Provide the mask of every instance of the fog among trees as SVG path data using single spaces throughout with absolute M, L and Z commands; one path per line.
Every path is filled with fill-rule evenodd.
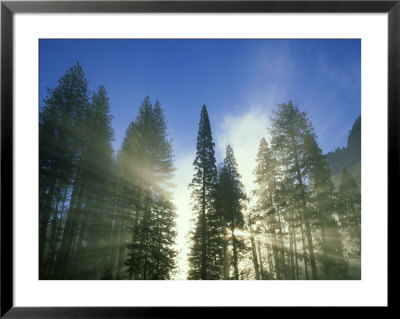
M 349 134 L 347 146 L 324 155 L 319 147 L 310 116 L 291 100 L 276 105 L 264 138 L 260 139 L 254 172 L 255 189 L 248 190 L 244 188 L 233 148 L 227 144 L 224 160 L 217 164 L 210 117 L 205 104 L 201 108 L 198 127 L 193 129 L 197 134 L 192 180 L 187 181 L 192 210 L 184 213 L 193 215 L 193 227 L 190 231 L 187 280 L 318 280 L 361 279 L 361 117 L 357 118 Z M 39 279 L 165 280 L 174 278 L 179 270 L 177 258 L 177 232 L 189 230 L 176 229 L 177 210 L 173 203 L 174 186 L 172 182 L 175 170 L 173 143 L 168 134 L 167 122 L 161 102 L 144 96 L 137 115 L 126 129 L 121 148 L 115 153 L 112 147 L 114 132 L 111 126 L 110 103 L 105 86 L 101 86 L 94 92 L 89 91 L 84 71 L 78 62 L 59 79 L 57 87 L 48 90 L 48 96 L 40 107 L 39 128 Z

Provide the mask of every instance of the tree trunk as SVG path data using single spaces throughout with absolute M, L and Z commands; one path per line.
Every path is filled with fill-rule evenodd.
M 250 236 L 252 248 L 253 261 L 254 265 L 255 273 L 256 280 L 260 280 L 260 274 L 258 261 L 256 247 L 254 236 L 252 228 L 252 225 L 250 217 L 249 216 L 248 223 L 249 221 Z
M 147 261 L 148 257 L 147 246 L 147 242 L 145 245 L 146 248 L 145 249 L 144 255 L 145 253 L 144 258 L 143 275 L 143 279 L 146 280 L 147 278 Z
M 239 280 L 238 263 L 237 245 L 237 242 L 235 234 L 235 225 L 233 221 L 232 222 L 232 231 L 233 249 L 233 256 L 234 268 L 234 272 L 235 280 Z
M 325 226 L 324 222 L 322 218 L 320 218 L 320 225 L 321 237 L 322 255 L 323 263 L 322 261 L 323 267 L 324 280 L 325 279 L 329 278 L 328 277 L 327 269 L 326 269 L 327 253 L 326 241 Z
M 265 279 L 264 276 L 263 261 L 261 253 L 261 245 L 259 241 L 258 241 L 257 245 L 258 251 L 259 260 L 260 264 L 260 270 L 261 274 L 260 275 L 260 279 Z
M 300 169 L 299 158 L 297 150 L 297 146 L 295 140 L 294 134 L 292 129 L 291 131 L 291 137 L 293 149 L 295 157 L 295 167 L 300 193 L 303 209 L 303 218 L 305 223 L 306 231 L 306 235 L 308 243 L 308 248 L 310 256 L 310 261 L 312 273 L 312 276 L 314 280 L 318 279 L 317 269 L 316 265 L 312 235 L 310 222 L 308 216 L 308 211 L 305 199 L 304 189 L 303 182 L 303 177 Z
M 77 247 L 76 250 L 75 258 L 74 258 L 73 263 L 72 274 L 75 276 L 73 277 L 77 279 L 80 277 L 77 273 L 77 269 L 79 264 L 83 262 L 84 263 L 82 259 L 83 257 L 82 251 L 83 249 L 83 245 L 82 245 L 84 237 L 86 232 L 87 224 L 87 213 L 88 213 L 85 209 L 82 213 L 81 219 L 82 219 L 79 231 L 78 238 L 76 242 Z
M 59 253 L 57 257 L 55 268 L 55 273 L 56 279 L 64 279 L 65 277 L 68 264 L 70 262 L 69 258 L 71 253 L 72 242 L 74 238 L 74 234 L 76 225 L 76 216 L 81 205 L 82 189 L 79 179 L 79 167 L 76 174 L 76 175 L 74 188 L 68 213 L 61 242 Z
M 289 278 L 287 278 L 287 273 L 285 257 L 284 245 L 282 229 L 280 217 L 279 207 L 277 207 L 278 222 L 279 236 L 280 254 L 281 255 L 280 258 L 281 264 L 283 269 L 284 277 L 285 280 Z
M 202 238 L 201 241 L 202 248 L 201 267 L 201 279 L 206 281 L 207 277 L 207 268 L 206 243 L 207 245 L 206 238 L 206 185 L 205 164 L 206 160 L 205 155 L 205 147 L 203 147 L 204 151 L 203 152 L 203 167 L 202 194 L 202 202 L 201 223 Z
M 137 197 L 137 201 L 138 201 L 135 206 L 135 216 L 133 229 L 132 238 L 132 243 L 135 244 L 139 244 L 140 239 L 138 235 L 139 235 L 138 230 L 139 232 L 139 215 L 141 211 L 142 213 L 142 217 L 143 219 L 145 213 L 146 207 L 146 196 L 148 195 L 143 192 L 139 186 L 136 191 Z M 134 268 L 134 279 L 137 280 L 139 275 L 139 266 L 138 266 Z M 143 252 L 142 253 L 141 247 L 138 246 L 138 252 L 137 256 L 141 257 Z
M 224 252 L 223 271 L 223 279 L 225 280 L 229 280 L 230 278 L 230 262 L 228 246 L 228 233 L 226 227 L 224 227 Z
M 260 280 L 260 274 L 258 260 L 256 249 L 256 247 L 253 235 L 252 234 L 250 240 L 251 238 L 252 252 L 253 260 L 255 272 L 255 278 L 256 280 Z
M 47 231 L 49 219 L 51 215 L 51 206 L 56 186 L 56 181 L 54 180 L 53 184 L 50 188 L 49 192 L 43 201 L 47 202 L 42 204 L 44 208 L 40 211 L 39 238 L 39 278 L 41 278 L 45 275 L 44 262 L 43 263 L 44 255 L 45 245 L 47 237 Z
M 161 249 L 161 236 L 160 236 L 158 244 L 157 258 L 156 263 L 156 273 L 155 278 L 156 280 L 160 279 L 159 276 L 160 261 Z
M 122 198 L 122 204 L 119 208 L 119 215 L 116 217 L 118 230 L 117 243 L 116 241 L 117 246 L 117 250 L 116 254 L 117 258 L 115 268 L 115 274 L 116 278 L 122 278 L 122 270 L 126 256 L 125 253 L 125 242 L 124 238 L 125 226 L 125 219 L 127 218 L 126 209 L 126 196 L 127 191 L 124 186 L 118 186 L 118 193 Z M 130 280 L 133 274 L 129 274 Z M 122 190 L 119 189 L 122 188 Z
M 290 223 L 288 231 L 289 231 L 289 240 L 290 244 L 289 248 L 290 262 L 290 279 L 295 279 L 295 273 L 294 256 L 294 245 L 293 240 L 294 242 L 292 228 L 293 228 L 292 223 Z
M 271 245 L 267 243 L 266 246 L 268 254 L 268 258 L 269 272 L 270 276 L 269 274 L 269 279 L 274 279 L 273 276 L 272 258 L 273 256 L 272 252 Z M 260 246 L 260 243 L 259 244 Z
M 50 236 L 50 240 L 46 263 L 46 275 L 48 278 L 51 271 L 51 266 L 54 258 L 56 243 L 57 245 L 56 239 L 58 215 L 58 207 L 60 202 L 60 198 L 58 198 L 56 204 L 55 209 L 52 215 L 51 225 Z
M 307 216 L 307 212 L 305 212 L 304 217 L 306 229 L 306 235 L 308 243 L 308 248 L 310 256 L 310 260 L 312 275 L 313 279 L 316 280 L 318 279 L 318 275 L 317 270 L 315 258 L 314 249 L 312 237 L 311 226 L 309 220 Z
M 279 280 L 281 279 L 281 273 L 280 260 L 279 255 L 278 242 L 276 234 L 275 226 L 274 225 L 270 232 L 270 236 L 272 244 L 272 248 L 274 259 L 275 267 L 276 279 Z
M 298 259 L 297 244 L 296 233 L 295 228 L 292 228 L 294 244 L 295 262 L 295 271 L 296 279 L 299 280 L 299 268 Z
M 306 280 L 309 280 L 308 265 L 306 249 L 304 235 L 302 223 L 300 221 L 301 231 L 302 239 L 303 253 L 305 269 L 305 272 Z
M 59 239 L 60 235 L 62 231 L 62 223 L 65 207 L 66 209 L 65 200 L 66 202 L 67 188 L 66 186 L 64 192 L 62 206 L 60 216 L 57 221 L 56 228 L 56 232 L 54 240 L 54 247 L 53 245 L 54 250 L 49 258 L 48 278 L 51 278 L 53 275 L 54 267 L 56 259 L 57 254 L 59 251 L 61 242 Z

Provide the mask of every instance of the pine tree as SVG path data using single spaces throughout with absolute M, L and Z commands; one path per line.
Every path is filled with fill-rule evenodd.
M 109 248 L 111 240 L 114 211 L 113 203 L 115 178 L 114 173 L 115 167 L 113 151 L 111 144 L 113 137 L 113 130 L 111 126 L 111 120 L 109 100 L 104 86 L 100 86 L 97 92 L 92 94 L 91 102 L 86 115 L 86 132 L 85 149 L 82 155 L 81 176 L 83 181 L 84 193 L 82 203 L 82 211 L 79 222 L 79 229 L 75 246 L 73 277 L 81 279 L 99 278 L 106 268 L 110 268 L 112 264 L 112 252 Z
M 176 236 L 174 220 L 175 210 L 171 202 L 169 189 L 174 168 L 171 142 L 168 138 L 166 122 L 160 104 L 157 100 L 153 106 L 148 95 L 143 101 L 136 119 L 129 126 L 118 158 L 118 162 L 121 172 L 120 198 L 119 202 L 121 215 L 121 232 L 126 232 L 128 228 L 131 233 L 131 239 L 120 235 L 120 256 L 123 256 L 123 243 L 127 241 L 128 256 L 124 263 L 128 268 L 129 278 L 138 279 L 168 279 L 175 266 L 174 262 L 175 252 L 172 248 Z M 160 265 L 164 265 L 164 269 L 160 269 Z
M 314 138 L 309 137 L 306 141 L 306 147 L 308 159 L 313 165 L 310 176 L 310 202 L 314 211 L 313 221 L 320 231 L 320 240 L 321 252 L 319 258 L 321 262 L 324 279 L 347 279 L 347 264 L 344 258 L 343 251 L 342 239 L 337 222 L 335 218 L 335 208 L 334 185 L 331 178 L 331 171 L 325 156 L 324 157 Z
M 277 210 L 275 201 L 277 185 L 276 180 L 277 173 L 276 169 L 277 165 L 276 160 L 265 138 L 262 138 L 260 142 L 257 157 L 256 159 L 257 165 L 254 171 L 255 178 L 255 183 L 257 186 L 255 193 L 257 200 L 255 210 L 258 214 L 259 218 L 263 225 L 263 231 L 267 236 L 268 240 L 272 243 L 272 249 L 274 260 L 276 279 L 282 279 L 284 275 L 284 267 L 285 263 L 284 258 L 284 247 L 282 247 L 281 234 L 279 224 L 278 208 Z
M 48 90 L 49 95 L 41 109 L 39 124 L 39 245 L 39 266 L 40 278 L 47 278 L 53 272 L 62 279 L 65 273 L 67 262 L 70 257 L 73 238 L 72 233 L 75 229 L 75 216 L 80 214 L 78 204 L 81 203 L 81 192 L 80 163 L 85 144 L 85 117 L 89 104 L 88 82 L 81 67 L 79 63 L 68 70 L 63 77 L 58 80 L 58 86 L 52 90 Z M 62 231 L 63 240 L 55 262 L 56 248 L 49 239 L 56 240 Z M 62 226 L 61 216 L 69 222 L 65 224 L 64 230 L 60 230 Z M 69 202 L 69 207 L 65 209 L 65 204 Z M 45 263 L 45 253 L 48 258 Z M 48 227 L 50 222 L 51 228 Z
M 150 165 L 148 166 L 150 154 L 146 150 L 150 148 L 150 140 L 152 116 L 152 105 L 149 97 L 147 95 L 141 105 L 135 121 L 131 122 L 127 130 L 120 150 L 118 155 L 117 162 L 120 173 L 119 189 L 118 196 L 119 236 L 117 245 L 119 246 L 118 259 L 116 266 L 117 277 L 124 278 L 125 272 L 124 265 L 128 263 L 128 271 L 129 279 L 139 276 L 139 269 L 142 262 L 142 255 L 144 248 L 138 244 L 140 229 L 146 226 L 146 217 L 144 220 L 144 226 L 139 224 L 144 215 L 149 203 L 149 195 L 147 191 L 149 184 L 149 175 Z M 130 241 L 128 255 L 128 259 L 126 259 L 126 243 Z
M 203 104 L 200 120 L 197 139 L 196 156 L 193 164 L 195 171 L 192 183 L 189 185 L 192 190 L 193 209 L 197 214 L 197 222 L 192 238 L 193 243 L 189 259 L 190 266 L 189 279 L 217 279 L 221 277 L 221 273 L 223 260 L 223 237 L 222 220 L 217 211 L 217 170 L 215 156 L 214 144 L 207 109 Z
M 244 201 L 246 197 L 243 184 L 240 180 L 241 176 L 238 172 L 238 166 L 235 159 L 232 147 L 228 144 L 226 151 L 226 156 L 219 173 L 219 197 L 222 214 L 224 220 L 224 224 L 231 230 L 231 239 L 233 255 L 234 279 L 239 280 L 238 261 L 239 249 L 244 243 L 238 239 L 235 230 L 244 228 L 245 223 L 243 215 Z
M 247 216 L 247 225 L 250 235 L 251 250 L 252 252 L 252 258 L 254 266 L 255 274 L 255 279 L 258 280 L 263 279 L 262 276 L 262 262 L 258 255 L 259 250 L 260 252 L 260 246 L 258 242 L 258 246 L 255 239 L 255 233 L 254 229 L 257 217 L 258 217 L 256 213 L 257 212 L 249 212 Z M 260 260 L 261 264 L 259 262 Z
M 88 89 L 88 82 L 79 63 L 67 71 L 55 89 L 51 90 L 40 111 L 39 188 L 39 263 L 41 279 L 124 279 L 124 264 L 128 265 L 129 275 L 137 279 L 170 279 L 175 269 L 175 208 L 170 200 L 170 191 L 173 168 L 172 144 L 168 137 L 165 119 L 159 101 L 152 105 L 148 96 L 144 100 L 137 118 L 129 127 L 121 150 L 115 163 L 111 143 L 113 136 L 111 121 L 109 99 L 103 85 L 92 95 Z
M 173 247 L 175 243 L 176 233 L 175 217 L 176 217 L 175 209 L 170 201 L 166 199 L 168 196 L 161 196 L 156 200 L 154 208 L 152 231 L 155 235 L 155 239 L 152 243 L 151 255 L 152 263 L 151 279 L 157 280 L 160 279 L 170 279 L 176 267 L 175 260 L 177 254 Z
M 272 127 L 270 128 L 272 149 L 276 153 L 275 157 L 279 159 L 280 169 L 283 174 L 286 183 L 290 183 L 293 186 L 292 201 L 295 197 L 297 202 L 301 204 L 300 217 L 305 226 L 305 233 L 310 261 L 312 276 L 313 279 L 318 279 L 318 276 L 311 222 L 311 213 L 308 205 L 310 193 L 307 183 L 314 163 L 310 159 L 311 154 L 307 148 L 309 142 L 316 139 L 312 125 L 306 113 L 300 111 L 290 100 L 288 103 L 280 104 L 272 119 Z

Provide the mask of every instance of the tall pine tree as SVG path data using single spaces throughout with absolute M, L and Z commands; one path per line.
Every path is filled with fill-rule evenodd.
M 67 263 L 70 259 L 73 236 L 66 236 L 75 230 L 76 220 L 79 214 L 81 194 L 79 190 L 81 186 L 80 165 L 85 146 L 86 130 L 85 116 L 89 105 L 89 98 L 88 83 L 81 66 L 78 62 L 76 65 L 67 70 L 63 77 L 58 80 L 58 87 L 48 91 L 49 95 L 41 109 L 39 124 L 39 179 L 40 183 L 39 190 L 39 260 L 40 278 L 47 278 L 52 271 L 62 278 L 65 273 Z M 57 260 L 63 262 L 55 263 L 55 246 L 51 247 L 49 237 L 61 236 L 61 231 L 63 239 L 57 255 Z M 61 216 L 65 217 L 69 223 L 65 225 L 63 231 L 59 222 Z M 45 254 L 50 259 L 45 263 Z M 50 222 L 52 229 L 48 228 Z
M 335 208 L 334 185 L 331 178 L 331 171 L 326 159 L 313 137 L 309 136 L 305 143 L 308 159 L 312 164 L 312 168 L 309 181 L 310 187 L 310 203 L 313 210 L 313 218 L 314 224 L 319 230 L 319 235 L 320 249 L 319 258 L 321 265 L 323 275 L 323 279 L 347 279 L 347 264 L 344 258 L 343 252 L 342 239 L 337 222 L 335 218 Z
M 279 211 L 276 206 L 277 188 L 277 184 L 276 180 L 278 172 L 277 171 L 277 162 L 272 151 L 264 137 L 260 142 L 256 161 L 257 165 L 254 171 L 255 179 L 255 183 L 257 186 L 255 193 L 257 199 L 255 209 L 258 215 L 259 220 L 263 226 L 261 228 L 267 239 L 271 243 L 274 260 L 275 279 L 284 279 L 284 273 L 285 264 L 284 255 L 284 249 L 281 235 L 282 235 L 280 224 Z
M 54 89 L 49 91 L 49 97 L 45 100 L 40 112 L 39 132 L 40 136 L 39 159 L 40 185 L 39 205 L 40 215 L 39 241 L 40 279 L 69 279 L 96 279 L 111 260 L 111 253 L 108 237 L 111 232 L 113 216 L 112 200 L 113 196 L 112 183 L 114 166 L 111 142 L 113 134 L 109 112 L 109 102 L 105 88 L 101 86 L 96 93 L 90 94 L 87 81 L 82 68 L 79 63 L 69 69 L 59 81 L 59 85 Z
M 189 279 L 219 279 L 221 276 L 221 269 L 223 257 L 222 244 L 223 238 L 222 219 L 217 212 L 217 170 L 215 156 L 215 145 L 212 138 L 211 128 L 206 106 L 203 105 L 201 112 L 198 134 L 197 138 L 196 157 L 193 164 L 195 171 L 190 187 L 192 191 L 193 208 L 197 215 L 197 221 L 195 229 L 192 235 L 193 242 L 189 258 L 190 268 L 189 275 Z
M 109 268 L 112 264 L 111 260 L 113 252 L 109 249 L 111 240 L 114 211 L 113 203 L 115 178 L 114 173 L 115 167 L 113 150 L 111 144 L 113 137 L 113 130 L 111 126 L 111 120 L 109 100 L 104 86 L 100 86 L 96 92 L 92 94 L 91 101 L 86 116 L 86 132 L 85 149 L 82 159 L 81 169 L 84 188 L 84 194 L 82 202 L 82 210 L 73 258 L 73 277 L 78 279 L 99 278 L 106 268 Z
M 118 159 L 121 172 L 120 205 L 122 232 L 130 231 L 132 237 L 121 236 L 120 245 L 127 241 L 127 257 L 124 263 L 128 268 L 128 275 L 130 279 L 168 279 L 175 266 L 174 262 L 175 252 L 172 247 L 176 237 L 174 220 L 175 210 L 170 200 L 171 195 L 169 191 L 174 169 L 172 147 L 171 142 L 168 138 L 167 127 L 160 103 L 157 100 L 153 106 L 148 95 L 143 101 L 136 119 L 129 125 Z M 121 252 L 120 256 L 124 256 L 122 246 L 120 246 Z M 160 265 L 164 265 L 164 269 L 160 269 Z
M 311 212 L 308 204 L 310 195 L 309 189 L 307 184 L 314 164 L 309 158 L 313 156 L 307 148 L 308 144 L 316 138 L 312 125 L 306 113 L 301 111 L 290 100 L 288 103 L 278 104 L 278 110 L 274 112 L 274 116 L 272 119 L 272 127 L 270 128 L 272 148 L 276 157 L 279 161 L 279 168 L 283 175 L 280 179 L 287 184 L 286 189 L 292 190 L 291 195 L 287 194 L 283 197 L 289 197 L 292 201 L 295 197 L 297 203 L 301 204 L 300 217 L 305 226 L 305 233 L 310 261 L 312 276 L 313 279 L 318 279 L 318 275 L 313 236 L 312 231 Z M 285 201 L 285 198 L 280 199 Z

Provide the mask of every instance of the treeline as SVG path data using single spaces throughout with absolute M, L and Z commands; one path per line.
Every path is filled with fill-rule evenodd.
M 198 133 L 196 157 L 194 163 L 195 173 L 191 184 L 193 207 L 197 217 L 195 230 L 191 233 L 192 244 L 189 258 L 190 268 L 187 279 L 361 279 L 361 199 L 360 188 L 349 172 L 343 167 L 337 193 L 331 178 L 331 171 L 326 159 L 318 145 L 312 124 L 305 112 L 300 111 L 298 107 L 290 102 L 278 105 L 271 122 L 269 144 L 264 137 L 260 142 L 254 174 L 257 187 L 250 196 L 246 196 L 232 148 L 228 144 L 224 161 L 217 169 L 210 123 L 205 105 L 202 109 Z
M 338 188 L 342 170 L 346 166 L 347 171 L 352 174 L 356 181 L 359 186 L 361 186 L 361 116 L 359 116 L 354 122 L 350 131 L 349 134 L 346 147 L 341 148 L 337 148 L 334 152 L 329 152 L 326 154 L 328 162 L 331 168 L 332 172 L 332 180 L 334 183 L 336 188 Z
M 120 152 L 115 156 L 111 144 L 113 137 L 109 101 L 105 88 L 101 85 L 96 92 L 90 92 L 82 67 L 78 64 L 69 69 L 59 81 L 57 87 L 48 91 L 48 96 L 40 110 L 39 135 L 39 279 L 170 279 L 175 268 L 175 209 L 171 202 L 170 183 L 174 169 L 172 147 L 162 109 L 158 100 L 153 105 L 148 96 L 144 99 L 136 119 L 129 125 Z

